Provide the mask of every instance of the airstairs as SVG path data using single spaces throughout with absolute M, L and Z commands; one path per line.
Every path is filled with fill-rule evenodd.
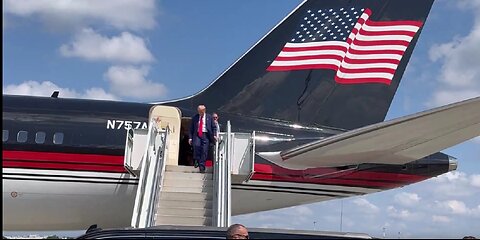
M 131 227 L 140 228 L 162 225 L 187 226 L 206 226 L 225 227 L 230 225 L 231 209 L 231 188 L 232 178 L 234 182 L 248 181 L 253 173 L 255 145 L 253 140 L 255 133 L 232 133 L 230 123 L 228 121 L 226 133 L 220 133 L 220 140 L 216 143 L 213 164 L 213 168 L 207 168 L 206 173 L 200 173 L 198 168 L 191 166 L 179 166 L 169 161 L 169 154 L 176 151 L 171 151 L 169 142 L 176 136 L 168 124 L 159 124 L 158 119 L 151 118 L 148 130 L 136 129 L 129 129 L 127 133 L 124 164 L 127 171 L 131 176 L 139 179 L 132 216 Z

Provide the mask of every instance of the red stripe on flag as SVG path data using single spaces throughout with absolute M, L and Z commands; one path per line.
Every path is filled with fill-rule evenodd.
M 413 37 L 416 33 L 417 32 L 406 31 L 402 31 L 398 30 L 394 31 L 369 31 L 365 29 L 361 29 L 360 31 L 360 35 L 367 36 L 375 36 L 394 35 L 401 35 Z
M 365 9 L 364 13 L 368 15 L 369 17 L 372 13 L 371 9 L 367 8 L 368 9 Z
M 395 73 L 395 69 L 385 68 L 369 68 L 355 69 L 351 69 L 342 67 L 338 70 L 344 73 L 388 73 L 393 74 Z
M 404 51 L 398 50 L 362 50 L 350 49 L 349 48 L 348 53 L 360 55 L 369 54 L 392 54 L 403 55 Z
M 344 60 L 345 63 L 354 64 L 370 64 L 387 63 L 399 65 L 400 60 L 394 59 L 352 59 L 348 57 L 344 58 Z
M 327 50 L 333 50 L 346 51 L 347 49 L 347 47 L 334 45 L 330 45 L 326 46 L 318 46 L 300 47 L 284 47 L 282 50 L 282 52 L 291 52 L 308 51 Z
M 341 56 L 335 55 L 329 55 L 325 54 L 323 55 L 314 55 L 300 56 L 296 56 L 288 57 L 284 56 L 280 57 L 280 56 L 275 59 L 275 61 L 289 61 L 302 60 L 321 59 L 330 59 L 342 61 L 343 58 Z
M 408 46 L 409 44 L 409 42 L 408 41 L 400 40 L 381 40 L 367 41 L 355 39 L 352 43 L 358 46 L 374 46 L 391 45 L 395 45 Z
M 354 84 L 373 83 L 382 83 L 388 85 L 392 84 L 390 79 L 382 78 L 359 78 L 351 79 L 341 78 L 337 76 L 335 76 L 335 81 L 342 84 Z
M 369 26 L 398 26 L 407 25 L 413 26 L 420 27 L 424 24 L 422 22 L 418 21 L 375 21 L 368 19 L 366 23 Z
M 285 66 L 269 66 L 267 69 L 267 71 L 282 71 L 299 70 L 318 69 L 328 69 L 335 70 L 335 72 L 338 68 L 338 66 L 329 64 L 305 64 L 307 65 L 303 65 Z

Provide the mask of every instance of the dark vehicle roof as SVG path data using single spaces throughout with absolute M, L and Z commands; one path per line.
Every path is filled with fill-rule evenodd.
M 91 229 L 85 234 L 77 238 L 82 239 L 89 239 L 93 238 L 98 239 L 125 238 L 150 238 L 183 239 L 187 238 L 200 239 L 225 239 L 227 228 L 205 227 L 163 226 L 159 226 L 155 227 L 132 229 L 134 228 L 117 229 Z M 333 239 L 356 238 L 367 239 L 372 239 L 372 237 L 366 234 L 360 233 L 336 232 L 316 231 L 294 230 L 255 228 L 248 228 L 249 236 L 250 239 L 320 239 L 324 238 Z

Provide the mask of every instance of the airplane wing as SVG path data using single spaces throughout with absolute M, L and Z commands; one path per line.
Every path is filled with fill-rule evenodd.
M 314 167 L 325 167 L 353 165 L 365 163 L 400 164 L 404 164 L 419 159 L 480 135 L 480 97 L 475 98 L 426 111 L 400 118 L 367 126 L 287 150 L 279 152 L 261 153 L 261 156 L 282 166 L 295 169 L 304 169 Z

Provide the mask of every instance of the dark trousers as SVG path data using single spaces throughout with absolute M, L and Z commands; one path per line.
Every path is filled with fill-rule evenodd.
M 197 136 L 193 139 L 194 157 L 194 161 L 197 161 L 201 170 L 206 168 L 205 167 L 205 163 L 207 158 L 209 147 L 209 140 L 207 136 L 207 133 L 202 134 L 202 137 Z

